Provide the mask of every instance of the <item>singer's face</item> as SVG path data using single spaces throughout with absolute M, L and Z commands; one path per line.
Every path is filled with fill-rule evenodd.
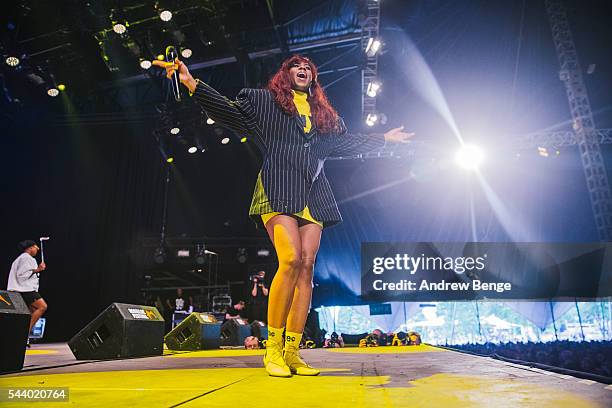
M 297 62 L 293 63 L 289 70 L 290 75 L 292 82 L 292 88 L 302 91 L 307 91 L 312 81 L 312 72 L 311 68 L 309 64 L 305 62 Z

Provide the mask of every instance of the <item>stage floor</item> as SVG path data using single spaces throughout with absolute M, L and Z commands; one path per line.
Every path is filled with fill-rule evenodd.
M 262 368 L 262 350 L 222 350 L 174 353 L 167 352 L 164 356 L 108 361 L 76 361 L 65 343 L 35 344 L 27 353 L 23 372 L 0 376 L 0 387 L 69 387 L 70 402 L 37 403 L 33 406 L 119 407 L 125 406 L 148 407 L 277 407 L 290 408 L 313 407 L 496 407 L 612 407 L 612 386 L 490 359 L 445 350 L 429 346 L 407 347 L 355 348 L 302 350 L 303 357 L 312 365 L 323 369 L 319 377 L 272 378 Z M 3 403 L 7 407 L 32 406 L 28 403 Z

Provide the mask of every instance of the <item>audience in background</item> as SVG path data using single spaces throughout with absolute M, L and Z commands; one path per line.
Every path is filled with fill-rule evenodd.
M 557 341 L 545 343 L 538 343 L 470 344 L 450 346 L 459 349 L 487 355 L 496 354 L 503 357 L 541 364 L 612 377 L 612 341 L 584 342 Z

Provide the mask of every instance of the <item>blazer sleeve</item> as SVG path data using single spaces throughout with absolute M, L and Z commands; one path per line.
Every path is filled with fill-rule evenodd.
M 261 133 L 261 129 L 256 118 L 256 113 L 253 103 L 253 92 L 256 90 L 245 88 L 240 91 L 235 100 L 231 100 L 221 94 L 213 88 L 199 80 L 193 95 L 196 101 L 204 110 L 210 118 L 242 135 L 254 136 L 258 142 L 263 143 L 263 139 Z
M 340 119 L 340 132 L 335 136 L 336 140 L 334 148 L 329 156 L 334 157 L 350 156 L 360 154 L 364 154 L 373 151 L 381 150 L 385 146 L 386 142 L 383 134 L 379 133 L 366 134 L 358 133 L 349 133 L 342 119 Z

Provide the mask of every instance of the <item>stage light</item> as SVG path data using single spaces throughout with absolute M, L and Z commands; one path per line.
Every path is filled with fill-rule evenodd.
M 57 87 L 58 90 L 62 92 L 65 91 L 66 87 L 66 85 L 64 84 L 58 84 Z
M 469 170 L 473 170 L 477 169 L 484 159 L 484 152 L 479 147 L 472 145 L 464 145 L 457 153 L 455 156 L 455 160 L 457 164 L 461 167 Z
M 180 128 L 177 126 L 170 128 L 170 133 L 174 135 L 176 135 L 180 133 Z
M 174 162 L 174 158 L 171 156 L 169 156 L 166 160 L 167 163 L 172 163 Z
M 166 260 L 167 255 L 164 246 L 162 245 L 157 248 L 154 253 L 154 262 L 157 264 L 163 264 Z
M 221 143 L 225 145 L 226 144 L 228 144 L 230 140 L 229 137 L 224 137 L 221 141 Z
M 376 55 L 376 54 L 379 50 L 382 44 L 380 40 L 370 37 L 366 46 L 366 47 L 365 51 L 368 57 L 372 57 Z
M 192 55 L 192 50 L 189 48 L 185 48 L 181 50 L 181 54 L 183 58 L 190 58 Z
M 195 261 L 197 265 L 202 265 L 205 263 L 206 259 L 205 245 L 202 243 L 196 243 L 196 252 Z
M 19 65 L 20 61 L 18 57 L 12 56 L 8 56 L 5 61 L 8 66 L 14 67 L 18 65 Z
M 257 251 L 257 256 L 262 257 L 266 257 L 270 255 L 270 251 L 268 249 L 262 248 Z
M 370 97 L 376 97 L 378 92 L 379 91 L 381 86 L 380 83 L 376 82 L 370 82 L 367 87 L 367 89 L 366 94 Z
M 57 88 L 53 87 L 52 87 L 47 90 L 47 94 L 51 97 L 55 97 L 59 95 L 59 90 Z
M 115 23 L 113 26 L 113 31 L 118 34 L 120 34 L 120 35 L 125 33 L 127 29 L 125 24 L 119 23 Z
M 215 122 L 214 120 L 209 117 L 208 119 L 207 117 L 206 123 L 210 125 L 214 124 Z
M 143 59 L 141 60 L 140 61 L 140 67 L 143 69 L 148 70 L 152 65 L 151 61 Z
M 195 146 L 190 146 L 187 151 L 189 152 L 187 153 L 193 154 L 197 152 L 198 150 L 199 149 Z
M 245 143 L 247 141 L 247 137 L 242 137 L 240 140 L 241 143 Z
M 549 155 L 547 148 L 543 147 L 538 147 L 538 154 L 543 157 L 548 157 Z
M 168 10 L 162 10 L 159 15 L 161 20 L 167 22 L 171 20 L 172 18 L 172 12 L 171 12 Z
M 371 127 L 375 125 L 378 121 L 378 115 L 374 113 L 369 113 L 366 118 L 365 122 L 367 126 Z
M 248 259 L 248 254 L 246 248 L 238 248 L 236 256 L 237 261 L 242 264 L 246 262 Z

